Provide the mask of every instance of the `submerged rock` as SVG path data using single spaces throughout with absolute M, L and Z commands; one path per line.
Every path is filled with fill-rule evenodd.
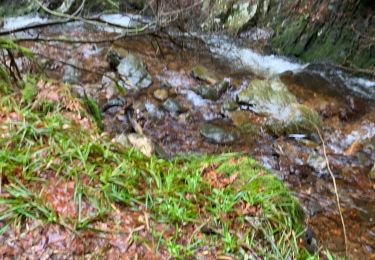
M 205 99 L 213 100 L 214 101 L 218 100 L 221 96 L 221 95 L 225 93 L 229 86 L 229 82 L 228 80 L 224 80 L 212 86 L 205 85 L 201 85 L 194 89 L 195 92 L 199 95 Z
M 269 117 L 266 124 L 271 131 L 277 135 L 285 133 L 287 134 L 298 133 L 310 133 L 316 131 L 316 127 L 320 127 L 321 123 L 321 120 L 317 112 L 304 105 L 298 104 L 296 98 L 280 80 L 253 80 L 249 85 L 249 86 L 238 93 L 237 98 L 237 102 L 249 106 L 249 109 L 258 114 Z
M 238 133 L 233 130 L 229 129 L 210 123 L 204 123 L 200 128 L 200 132 L 203 137 L 210 142 L 217 144 L 228 144 L 232 143 L 236 140 L 238 139 Z
M 151 76 L 147 70 L 147 66 L 142 60 L 141 58 L 134 54 L 130 53 L 125 57 L 121 60 L 117 68 L 118 73 L 126 79 L 130 84 L 128 87 L 135 89 L 140 89 L 149 87 L 152 83 L 152 79 Z

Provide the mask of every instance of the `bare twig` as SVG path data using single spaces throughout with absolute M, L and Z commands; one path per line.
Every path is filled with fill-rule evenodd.
M 336 197 L 336 201 L 340 217 L 344 235 L 345 251 L 346 257 L 348 254 L 348 244 L 346 228 L 340 203 L 340 198 L 338 192 L 336 181 L 336 179 L 331 169 L 329 161 L 327 154 L 326 147 L 324 140 L 321 134 L 320 130 L 316 125 L 315 127 L 323 146 L 323 151 L 327 166 L 327 169 L 332 179 L 333 184 L 334 188 L 335 195 Z
M 80 43 L 84 44 L 86 43 L 93 44 L 108 43 L 112 43 L 127 37 L 132 37 L 145 35 L 153 33 L 151 31 L 143 30 L 143 32 L 135 33 L 123 33 L 113 37 L 109 37 L 104 39 L 96 39 L 98 40 L 90 39 L 74 39 L 70 38 L 54 37 L 45 37 L 47 38 L 42 37 L 26 38 L 17 38 L 11 39 L 15 42 L 25 42 L 29 41 L 44 42 L 53 42 L 74 43 Z

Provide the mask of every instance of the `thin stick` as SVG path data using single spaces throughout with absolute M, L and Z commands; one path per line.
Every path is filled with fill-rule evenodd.
M 346 228 L 344 220 L 340 203 L 340 199 L 338 193 L 338 191 L 336 183 L 336 179 L 331 169 L 326 150 L 326 146 L 324 140 L 318 127 L 316 125 L 315 127 L 316 129 L 323 146 L 323 150 L 325 159 L 327 164 L 327 168 L 330 175 L 331 176 L 334 187 L 335 197 L 336 195 L 336 201 L 340 217 L 342 225 L 344 235 L 345 251 L 346 256 L 348 256 L 348 242 L 347 237 Z

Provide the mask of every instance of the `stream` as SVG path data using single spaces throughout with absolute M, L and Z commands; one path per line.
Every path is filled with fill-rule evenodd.
M 270 115 L 258 112 L 256 107 L 241 101 L 240 94 L 254 80 L 278 80 L 284 83 L 297 102 L 315 111 L 322 117 L 321 133 L 327 148 L 327 158 L 337 181 L 349 242 L 349 251 L 353 258 L 375 259 L 375 180 L 369 177 L 375 158 L 375 81 L 326 64 L 304 64 L 294 60 L 269 54 L 263 54 L 251 48 L 250 39 L 267 37 L 267 32 L 246 35 L 235 42 L 226 36 L 194 33 L 183 33 L 173 29 L 157 34 L 135 36 L 119 39 L 112 43 L 73 43 L 38 39 L 58 37 L 62 39 L 106 39 L 122 33 L 122 29 L 111 25 L 138 26 L 149 21 L 145 18 L 132 15 L 113 14 L 100 16 L 101 20 L 109 23 L 108 27 L 90 25 L 77 22 L 34 29 L 13 34 L 14 38 L 23 38 L 22 45 L 41 55 L 38 59 L 48 76 L 69 83 L 78 95 L 85 93 L 96 99 L 102 111 L 105 130 L 114 137 L 132 131 L 132 120 L 136 120 L 145 135 L 151 138 L 168 158 L 181 154 L 239 152 L 249 154 L 274 172 L 294 193 L 301 203 L 306 213 L 306 223 L 321 247 L 343 254 L 345 250 L 340 219 L 337 209 L 333 184 L 327 168 L 322 142 L 316 133 L 287 132 L 277 133 L 269 130 L 266 125 Z M 146 84 L 149 76 L 143 74 L 142 81 L 148 86 L 135 90 L 130 87 L 127 81 L 121 80 L 125 90 L 120 92 L 113 79 L 120 79 L 108 60 L 109 49 L 125 56 L 132 53 L 142 60 L 150 77 L 150 84 Z M 10 30 L 34 23 L 48 21 L 38 15 L 5 19 L 2 30 Z M 225 86 L 212 94 L 205 85 Z M 20 57 L 17 64 L 25 71 L 29 65 Z

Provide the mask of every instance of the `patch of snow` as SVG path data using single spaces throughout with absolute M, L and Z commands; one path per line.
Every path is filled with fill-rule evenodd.
M 29 16 L 25 16 L 13 17 L 5 18 L 4 21 L 3 30 L 12 30 L 24 27 L 32 24 L 36 24 L 41 23 L 47 21 L 47 19 L 45 18 L 43 18 L 37 15 L 35 16 L 27 15 Z

